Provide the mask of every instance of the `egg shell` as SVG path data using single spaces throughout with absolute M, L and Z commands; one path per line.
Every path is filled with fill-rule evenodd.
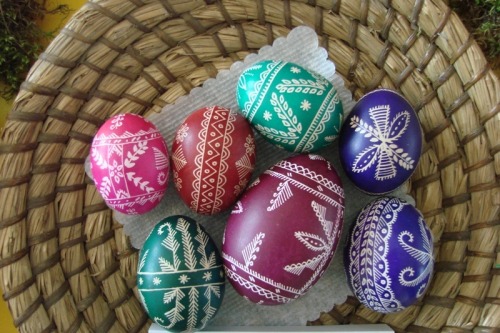
M 119 114 L 110 118 L 100 127 L 93 140 L 91 147 L 90 165 L 93 178 L 97 189 L 109 207 L 124 214 L 133 215 L 142 214 L 151 210 L 162 200 L 168 184 L 169 166 L 169 156 L 164 139 L 154 124 L 141 116 L 133 114 Z
M 247 69 L 240 75 L 237 86 L 237 101 L 241 111 L 256 129 L 269 141 L 276 145 L 289 151 L 300 152 L 314 152 L 332 143 L 338 135 L 341 127 L 343 116 L 343 108 L 338 93 L 332 84 L 323 76 L 293 63 L 282 61 L 267 60 L 256 63 Z
M 411 177 L 420 159 L 422 146 L 422 134 L 420 124 L 417 116 L 411 105 L 399 94 L 391 90 L 383 89 L 378 89 L 363 96 L 356 104 L 343 124 L 339 140 L 339 152 L 342 165 L 349 179 L 360 189 L 371 194 L 381 194 L 389 192 L 397 188 Z
M 155 226 L 146 240 L 139 254 L 140 261 L 138 266 L 137 285 L 141 301 L 149 317 L 160 326 L 173 332 L 201 330 L 214 318 L 223 300 L 225 288 L 225 277 L 221 258 L 216 245 L 200 224 L 185 216 L 178 215 L 165 218 Z
M 382 197 L 371 202 L 361 211 L 350 232 L 344 253 L 344 258 L 346 274 L 350 288 L 362 304 L 376 312 L 389 313 L 400 311 L 415 303 L 424 293 L 430 282 L 434 264 L 432 235 L 419 211 L 408 203 L 398 198 L 388 197 Z
M 256 156 L 253 131 L 249 123 L 241 114 L 219 106 L 212 106 L 197 110 L 190 114 L 178 128 L 172 147 L 173 173 L 174 183 L 183 201 L 196 213 L 207 215 L 215 214 L 232 207 L 250 179 L 254 169 Z
M 321 156 L 309 154 L 292 156 L 279 162 L 259 176 L 244 193 L 235 206 L 227 222 L 223 237 L 222 253 L 227 276 L 232 285 L 238 293 L 256 304 L 276 305 L 290 302 L 304 294 L 316 283 L 330 263 L 338 243 L 343 223 L 344 205 L 344 192 L 340 179 L 332 165 Z

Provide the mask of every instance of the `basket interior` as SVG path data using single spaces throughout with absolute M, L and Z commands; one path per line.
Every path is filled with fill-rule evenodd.
M 96 0 L 89 2 L 78 11 L 35 63 L 14 103 L 0 141 L 0 282 L 16 327 L 22 332 L 46 332 L 54 330 L 65 332 L 146 332 L 150 324 L 138 301 L 135 285 L 137 253 L 86 175 L 84 165 L 94 133 L 107 118 L 117 113 L 130 112 L 146 115 L 157 112 L 209 78 L 299 25 L 311 26 L 356 99 L 378 87 L 394 89 L 403 94 L 417 111 L 425 136 L 424 152 L 411 182 L 411 192 L 433 233 L 436 256 L 435 274 L 431 285 L 422 301 L 400 313 L 384 315 L 370 311 L 351 297 L 309 324 L 386 323 L 398 331 L 421 332 L 493 332 L 500 327 L 499 185 L 500 163 L 500 84 L 476 43 L 453 11 L 441 0 L 345 1 L 306 1 Z

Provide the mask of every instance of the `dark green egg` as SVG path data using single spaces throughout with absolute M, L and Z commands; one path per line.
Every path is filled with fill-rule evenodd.
M 225 288 L 225 277 L 220 254 L 212 239 L 205 231 L 200 224 L 188 217 L 182 216 L 171 216 L 164 219 L 156 225 L 148 237 L 140 253 L 137 277 L 137 284 L 142 303 L 150 318 L 159 325 L 168 330 L 175 332 L 199 330 L 203 329 L 215 315 L 221 305 Z

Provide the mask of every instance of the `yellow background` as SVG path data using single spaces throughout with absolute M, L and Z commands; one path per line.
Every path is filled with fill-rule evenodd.
M 69 7 L 70 11 L 67 15 L 60 14 L 48 15 L 39 23 L 43 31 L 57 33 L 58 30 L 63 27 L 65 23 L 77 9 L 81 7 L 86 1 L 84 0 L 68 0 L 52 1 L 45 1 L 48 9 L 54 8 L 61 4 L 65 4 Z M 17 333 L 17 331 L 13 325 L 13 320 L 7 306 L 6 302 L 4 302 L 2 297 L 0 297 L 0 332 L 5 333 Z M 0 132 L 4 125 L 8 113 L 12 106 L 13 101 L 6 101 L 0 97 Z M 2 293 L 0 284 L 0 286 L 0 296 Z

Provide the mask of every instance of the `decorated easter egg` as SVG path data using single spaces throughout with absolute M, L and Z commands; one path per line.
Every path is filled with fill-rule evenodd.
M 364 95 L 356 104 L 343 124 L 339 140 L 339 152 L 342 165 L 348 177 L 359 189 L 372 194 L 380 194 L 392 191 L 408 180 L 414 171 L 420 159 L 422 143 L 422 134 L 420 124 L 415 112 L 409 103 L 399 94 L 391 90 L 379 89 Z
M 225 276 L 221 258 L 217 248 L 211 238 L 198 223 L 188 217 L 182 216 L 171 216 L 162 220 L 155 226 L 146 240 L 140 252 L 137 276 L 137 286 L 141 301 L 149 317 L 160 326 L 173 332 L 190 331 L 203 329 L 216 314 L 222 302 L 225 289 Z
M 408 203 L 400 199 L 392 197 L 382 197 L 371 202 L 362 210 L 354 224 L 349 236 L 344 253 L 345 270 L 348 282 L 353 292 L 362 304 L 376 312 L 385 313 L 397 312 L 415 303 L 424 293 L 430 282 L 434 264 L 432 235 L 419 211 Z
M 244 193 L 233 209 L 226 225 L 223 238 L 222 252 L 224 265 L 228 279 L 237 292 L 254 303 L 272 305 L 288 303 L 304 294 L 317 282 L 328 266 L 335 252 L 343 224 L 344 204 L 344 193 L 340 178 L 331 164 L 319 155 L 295 155 L 279 162 L 259 176 Z
M 252 174 L 255 164 L 255 146 L 252 128 L 244 117 L 240 114 L 218 106 L 213 106 L 200 109 L 190 114 L 179 127 L 172 146 L 173 176 L 175 185 L 183 201 L 195 212 L 208 215 L 215 214 L 233 206 L 237 198 L 246 186 Z
M 312 152 L 328 145 L 337 137 L 340 130 L 343 116 L 343 109 L 337 91 L 327 79 L 319 74 L 308 70 L 294 63 L 281 61 L 265 60 L 257 63 L 247 69 L 240 75 L 237 86 L 237 101 L 241 111 L 252 124 L 267 140 L 280 147 L 290 151 L 299 152 Z
M 97 189 L 109 207 L 122 213 L 133 215 L 146 213 L 155 207 L 162 199 L 167 187 L 169 171 L 169 156 L 164 139 L 154 124 L 142 117 L 134 114 L 119 114 L 109 119 L 100 127 L 93 140 L 91 147 L 90 165 L 93 178 Z

